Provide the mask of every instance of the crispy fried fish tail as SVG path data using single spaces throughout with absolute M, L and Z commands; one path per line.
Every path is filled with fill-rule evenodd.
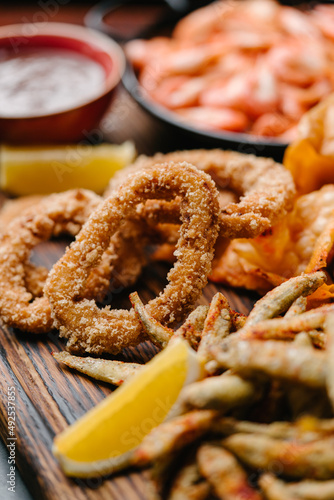
M 63 363 L 69 367 L 72 368 L 93 378 L 99 380 L 118 386 L 131 376 L 136 373 L 142 368 L 142 365 L 137 363 L 124 362 L 115 360 L 110 360 L 87 357 L 81 357 L 72 355 L 65 351 L 57 353 L 53 353 L 53 357 L 59 362 Z
M 210 486 L 206 480 L 201 476 L 198 465 L 194 456 L 191 456 L 192 460 L 186 463 L 177 474 L 171 486 L 168 496 L 168 500 L 204 500 L 208 498 L 210 491 Z
M 136 314 L 150 340 L 155 344 L 163 348 L 166 347 L 170 340 L 174 334 L 173 330 L 169 328 L 164 326 L 156 320 L 148 313 L 137 292 L 133 292 L 129 297 Z
M 222 293 L 217 293 L 212 299 L 202 332 L 201 340 L 198 349 L 198 355 L 207 361 L 211 360 L 210 348 L 219 343 L 223 339 L 230 334 L 232 324 L 229 310 L 230 308 L 227 300 Z

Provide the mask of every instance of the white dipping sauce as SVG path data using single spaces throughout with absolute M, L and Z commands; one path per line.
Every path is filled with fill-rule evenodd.
M 57 113 L 78 106 L 95 98 L 104 91 L 106 74 L 103 67 L 89 58 L 70 50 L 37 48 L 21 50 L 19 55 L 15 55 L 11 52 L 0 49 L 0 116 L 10 118 L 36 116 Z

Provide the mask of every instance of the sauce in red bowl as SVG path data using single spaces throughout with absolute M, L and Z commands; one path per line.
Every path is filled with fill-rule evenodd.
M 86 137 L 90 130 L 97 126 L 107 108 L 123 73 L 125 64 L 123 53 L 119 46 L 106 36 L 92 30 L 74 25 L 58 23 L 40 23 L 34 24 L 13 25 L 0 28 L 0 142 L 72 142 Z

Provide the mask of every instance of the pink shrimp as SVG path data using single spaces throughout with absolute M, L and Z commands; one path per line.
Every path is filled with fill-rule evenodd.
M 200 105 L 208 106 L 230 107 L 234 109 L 242 111 L 252 117 L 257 117 L 264 113 L 275 111 L 277 108 L 279 98 L 275 79 L 272 74 L 263 67 L 258 70 L 252 70 L 240 73 L 231 78 L 221 82 L 220 87 L 216 84 L 214 87 L 203 92 L 200 97 Z
M 157 102 L 170 109 L 182 108 L 189 106 L 196 106 L 198 103 L 198 98 L 206 84 L 207 79 L 202 77 L 192 78 L 179 75 L 178 76 L 174 76 L 164 79 L 156 90 L 152 94 L 152 96 Z
M 229 2 L 220 0 L 218 1 L 194 11 L 179 21 L 174 30 L 173 34 L 173 38 L 180 40 L 191 40 L 194 42 L 198 42 L 203 40 L 207 40 L 208 37 L 212 32 L 219 31 L 219 25 L 231 9 L 233 9 L 236 4 L 233 0 Z
M 249 121 L 246 115 L 240 111 L 235 110 L 228 108 L 221 108 L 200 106 L 202 107 L 194 107 L 179 109 L 176 111 L 180 118 L 191 125 L 198 126 L 203 129 L 210 130 L 224 130 L 238 132 L 245 131 L 249 123 Z
M 285 7 L 273 0 L 218 0 L 186 16 L 178 23 L 171 38 L 158 37 L 149 41 L 134 40 L 126 45 L 126 53 L 139 73 L 140 84 L 150 97 L 162 106 L 177 112 L 183 121 L 189 118 L 190 124 L 212 130 L 231 130 L 281 138 L 293 137 L 297 123 L 306 112 L 334 90 L 334 7 L 320 5 L 306 12 L 290 7 Z
M 168 108 L 172 108 L 177 107 L 178 101 L 184 105 L 190 105 L 194 104 L 194 98 L 193 100 L 189 94 L 187 99 L 184 95 L 183 99 L 177 97 L 181 93 L 182 86 L 193 81 L 189 77 L 182 75 L 178 75 L 174 76 L 171 76 L 164 78 L 157 84 L 153 87 L 149 87 L 145 82 L 141 81 L 142 86 L 146 89 L 152 98 L 158 103 Z M 150 80 L 147 82 L 150 83 Z M 175 105 L 172 103 L 175 102 Z
M 283 115 L 279 113 L 265 113 L 260 116 L 253 124 L 251 128 L 251 133 L 255 135 L 272 137 L 280 136 L 284 133 L 291 128 L 293 122 Z
M 332 87 L 330 81 L 326 78 L 320 78 L 320 79 L 307 88 L 303 88 L 287 84 L 280 84 L 280 110 L 288 117 L 296 121 L 299 121 L 305 112 L 322 99 L 331 93 Z
M 135 69 L 142 69 L 147 64 L 154 58 L 162 57 L 170 52 L 170 39 L 166 37 L 156 37 L 151 40 L 147 41 L 147 40 L 136 39 L 128 42 L 125 47 L 125 51 L 128 58 L 131 62 Z
M 309 14 L 296 9 L 292 7 L 282 7 L 279 11 L 279 19 L 281 27 L 285 30 L 288 34 L 298 38 L 303 37 L 309 38 L 312 40 L 318 39 L 321 37 L 321 33 L 318 27 L 314 23 L 312 18 Z
M 326 66 L 325 54 L 323 49 L 318 44 L 312 43 L 306 43 L 305 40 L 298 40 L 292 39 L 274 47 L 269 50 L 266 56 L 269 68 L 278 79 L 284 82 L 303 87 L 309 86 L 319 78 L 319 75 L 324 73 Z
M 312 19 L 316 26 L 320 29 L 324 36 L 334 41 L 334 6 L 330 5 L 316 5 L 311 14 Z

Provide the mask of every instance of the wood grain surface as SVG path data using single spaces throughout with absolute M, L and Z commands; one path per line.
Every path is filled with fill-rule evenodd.
M 1 354 L 0 359 L 0 382 L 1 386 L 0 409 L 0 428 L 2 440 L 8 444 L 8 387 L 15 387 L 15 410 L 16 416 L 15 439 L 16 465 L 34 498 L 41 500 L 88 500 L 142 500 L 146 498 L 145 489 L 145 473 L 135 473 L 106 479 L 76 480 L 66 478 L 52 454 L 52 444 L 54 436 L 99 402 L 114 389 L 111 386 L 91 380 L 87 377 L 57 364 L 51 353 L 65 348 L 56 331 L 43 335 L 23 334 L 1 326 L 0 333 Z M 121 92 L 115 100 L 113 111 L 103 122 L 105 137 L 113 142 L 119 143 L 130 138 L 134 141 L 139 153 L 149 153 L 172 150 L 183 146 L 179 138 L 172 135 L 164 127 L 147 116 L 125 93 Z M 111 298 L 111 307 L 129 307 L 128 294 L 137 289 L 144 303 L 159 293 L 165 285 L 168 266 L 160 264 L 154 264 L 145 269 L 139 281 L 132 290 L 117 290 Z M 209 284 L 205 289 L 200 303 L 207 304 L 218 289 L 226 293 L 232 307 L 240 312 L 247 313 L 257 296 L 241 291 L 237 293 Z M 64 251 L 65 243 L 60 241 L 53 241 L 39 246 L 34 253 L 34 262 L 51 267 Z M 156 349 L 147 342 L 135 348 L 126 350 L 121 359 L 145 362 L 156 353 Z

